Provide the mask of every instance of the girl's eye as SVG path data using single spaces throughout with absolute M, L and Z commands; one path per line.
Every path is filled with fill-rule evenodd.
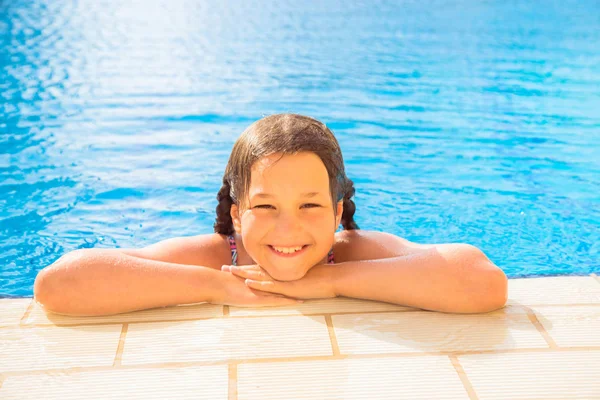
M 313 208 L 316 207 L 320 207 L 320 205 L 318 204 L 311 203 L 307 204 L 304 204 L 303 207 Z
M 270 209 L 274 208 L 274 206 L 266 204 L 262 204 L 264 205 L 258 205 L 253 207 L 253 208 L 266 209 Z M 302 207 L 309 208 L 322 207 L 318 204 L 313 203 L 310 203 L 302 205 Z

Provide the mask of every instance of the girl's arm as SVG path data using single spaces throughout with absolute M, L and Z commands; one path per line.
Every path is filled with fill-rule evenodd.
M 91 316 L 117 314 L 132 311 L 181 304 L 208 302 L 216 295 L 215 290 L 220 271 L 206 267 L 178 264 L 135 257 L 107 249 L 83 249 L 70 252 L 39 273 L 34 284 L 34 299 L 48 311 L 66 315 L 79 316 Z
M 465 313 L 489 312 L 503 307 L 507 300 L 507 278 L 503 271 L 495 265 L 476 247 L 466 244 L 440 244 L 410 255 L 381 259 L 343 262 L 329 270 L 334 292 L 339 296 L 376 300 L 429 310 L 446 312 Z

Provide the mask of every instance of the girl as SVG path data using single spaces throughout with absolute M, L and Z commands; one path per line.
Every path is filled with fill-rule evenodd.
M 49 311 L 70 315 L 104 315 L 178 304 L 205 302 L 238 306 L 270 306 L 294 304 L 304 299 L 327 298 L 342 296 L 382 301 L 436 311 L 462 313 L 487 312 L 503 307 L 507 299 L 507 277 L 477 248 L 467 244 L 417 244 L 388 233 L 360 230 L 353 219 L 355 211 L 353 182 L 346 176 L 341 150 L 332 132 L 322 123 L 312 118 L 294 114 L 279 114 L 266 117 L 254 123 L 244 131 L 233 147 L 218 195 L 217 216 L 213 234 L 168 239 L 140 249 L 80 249 L 67 254 L 38 274 L 34 287 L 35 299 Z M 336 232 L 341 222 L 343 230 Z

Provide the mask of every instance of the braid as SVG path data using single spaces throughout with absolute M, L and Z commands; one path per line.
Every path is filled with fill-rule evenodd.
M 217 195 L 217 199 L 219 203 L 216 208 L 217 217 L 214 226 L 214 232 L 225 235 L 232 235 L 234 232 L 233 224 L 230 212 L 233 201 L 230 193 L 231 187 L 228 181 L 224 178 L 223 184 Z
M 354 201 L 350 199 L 355 195 L 355 189 L 353 185 L 353 181 L 347 178 L 346 183 L 346 191 L 343 197 L 343 212 L 341 222 L 345 230 L 354 230 L 359 228 L 353 218 L 355 213 L 356 207 Z

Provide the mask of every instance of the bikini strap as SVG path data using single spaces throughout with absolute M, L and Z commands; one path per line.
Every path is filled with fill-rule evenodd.
M 328 254 L 328 256 L 327 260 L 328 264 L 334 264 L 334 258 L 333 247 Z
M 230 248 L 232 260 L 232 265 L 236 266 L 237 264 L 237 256 L 238 256 L 237 252 L 237 248 L 234 236 L 232 235 L 230 235 L 228 236 Z

